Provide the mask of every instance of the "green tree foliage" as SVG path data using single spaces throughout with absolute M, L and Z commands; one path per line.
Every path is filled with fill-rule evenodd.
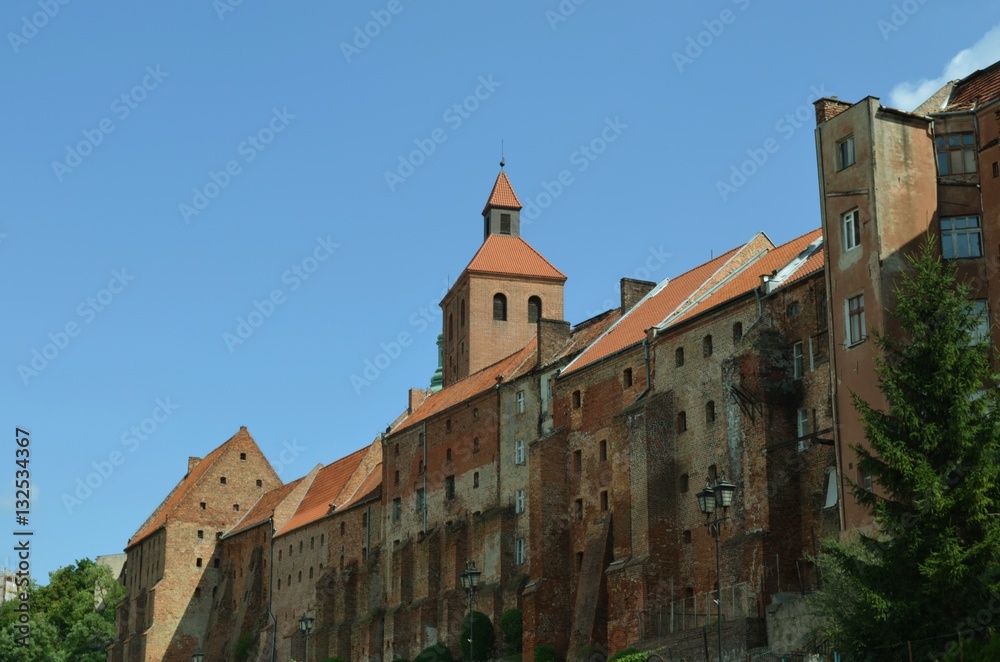
M 460 646 L 463 659 L 469 662 L 475 662 L 490 659 L 495 641 L 495 636 L 492 623 L 487 615 L 477 611 L 473 611 L 463 619 L 460 634 L 461 639 Z M 473 650 L 470 651 L 470 633 L 472 641 Z
M 534 651 L 534 658 L 535 662 L 561 662 L 561 661 L 553 646 L 546 644 L 536 644 Z
M 521 652 L 522 648 L 523 630 L 523 615 L 520 609 L 509 609 L 501 614 L 500 623 L 500 630 L 502 634 L 506 655 L 515 655 Z
M 453 657 L 448 647 L 443 642 L 439 642 L 426 648 L 415 658 L 414 662 L 453 662 Z
M 625 662 L 629 660 L 637 660 L 641 662 L 645 661 L 646 657 L 644 653 L 638 649 L 633 647 L 629 647 L 618 651 L 609 657 L 607 662 Z
M 875 492 L 853 485 L 856 498 L 873 512 L 877 533 L 849 542 L 832 542 L 819 560 L 825 582 L 818 601 L 829 622 L 824 633 L 855 654 L 886 643 L 920 639 L 961 630 L 997 596 L 1000 542 L 1000 392 L 990 366 L 988 348 L 972 343 L 977 321 L 970 313 L 969 288 L 956 283 L 954 269 L 941 263 L 928 240 L 910 261 L 911 270 L 899 280 L 893 316 L 900 330 L 873 336 L 882 358 L 876 360 L 876 372 L 889 408 L 883 412 L 854 396 L 872 452 L 855 445 L 861 471 L 874 477 Z
M 114 637 L 115 608 L 124 594 L 124 588 L 120 586 L 107 567 L 98 567 L 92 560 L 86 559 L 51 573 L 49 585 L 40 587 L 32 581 L 30 595 L 30 634 L 27 647 L 15 642 L 24 632 L 18 628 L 22 625 L 19 600 L 5 602 L 0 608 L 0 659 L 15 662 L 103 662 L 107 659 L 106 647 Z M 100 612 L 95 607 L 95 590 L 105 598 Z

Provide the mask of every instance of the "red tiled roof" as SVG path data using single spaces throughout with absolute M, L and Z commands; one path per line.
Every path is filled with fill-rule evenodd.
M 236 434 L 210 453 L 203 459 L 186 475 L 179 482 L 162 503 L 131 538 L 126 549 L 131 547 L 140 542 L 165 524 L 169 515 L 173 512 L 190 490 L 204 475 L 223 453 L 228 445 L 239 437 L 244 437 L 256 446 L 256 444 L 245 428 L 241 428 Z
M 369 449 L 365 447 L 322 468 L 299 505 L 294 514 L 275 536 L 279 536 L 317 520 L 329 514 L 331 503 L 341 507 L 336 502 L 342 491 L 356 470 Z
M 573 329 L 569 340 L 559 353 L 554 357 L 553 362 L 571 356 L 586 348 L 621 318 L 621 309 L 613 309 L 580 324 Z
M 761 284 L 761 276 L 771 274 L 788 265 L 822 235 L 821 229 L 816 229 L 808 233 L 773 249 L 762 252 L 754 259 L 736 271 L 701 298 L 678 311 L 662 328 L 667 328 L 685 321 L 726 302 L 750 292 Z M 820 261 L 816 261 L 817 253 L 811 256 L 781 283 L 778 288 L 792 281 L 792 275 L 797 279 L 802 276 L 802 269 L 811 262 L 818 268 L 822 267 L 822 251 L 818 251 Z
M 561 374 L 566 375 L 619 351 L 642 341 L 648 329 L 661 323 L 669 314 L 673 312 L 734 257 L 745 245 L 734 249 L 671 280 L 666 280 L 649 293 L 612 327 L 566 367 Z
M 255 527 L 270 519 L 278 507 L 305 478 L 299 478 L 265 494 L 257 501 L 247 513 L 227 534 L 228 535 Z M 277 527 L 281 522 L 275 522 Z
M 338 512 L 365 500 L 369 497 L 380 491 L 382 474 L 382 463 L 378 463 L 371 471 L 352 496 L 351 494 L 347 499 L 344 504 L 338 505 Z
M 498 176 L 487 202 L 484 207 L 483 214 L 491 207 L 502 207 L 520 210 L 522 206 L 517 197 L 505 173 L 501 171 Z
M 953 111 L 966 110 L 985 104 L 1000 95 L 1000 61 L 986 68 L 975 72 L 957 82 L 943 111 Z
M 528 360 L 534 358 L 538 338 L 533 338 L 524 348 L 492 365 L 487 367 L 432 394 L 405 420 L 396 428 L 392 429 L 393 433 L 406 429 L 446 409 L 494 387 L 497 383 L 496 378 L 501 375 L 508 381 L 525 373 L 534 367 L 534 361 Z
M 466 268 L 466 272 L 510 275 L 553 279 L 564 281 L 568 278 L 554 267 L 522 238 L 513 236 L 490 234 Z

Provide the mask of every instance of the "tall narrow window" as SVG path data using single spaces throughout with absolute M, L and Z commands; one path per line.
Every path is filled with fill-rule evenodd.
M 793 344 L 793 379 L 801 379 L 804 373 L 803 350 L 803 344 L 801 341 Z
M 972 334 L 970 339 L 972 345 L 978 345 L 989 342 L 990 336 L 990 324 L 987 304 L 987 300 L 974 300 L 969 302 L 969 306 L 966 312 L 967 316 L 975 322 L 975 326 L 972 330 Z
M 631 368 L 626 368 L 623 372 L 623 384 L 625 388 L 630 388 L 633 384 L 633 376 Z
M 454 336 L 453 335 L 453 314 L 449 313 L 448 320 L 448 328 L 447 339 L 449 342 L 453 340 Z
M 576 450 L 573 454 L 573 459 L 574 471 L 578 473 L 582 471 L 582 450 Z
M 862 342 L 866 336 L 866 328 L 864 306 L 864 297 L 862 293 L 853 297 L 848 298 L 845 304 L 847 315 L 847 334 L 848 346 Z
M 842 231 L 843 250 L 847 251 L 859 246 L 861 242 L 860 223 L 858 210 L 854 209 L 842 215 L 841 219 Z
M 538 296 L 533 296 L 528 299 L 528 323 L 536 323 L 540 320 L 542 312 L 541 300 Z
M 500 213 L 500 234 L 510 235 L 512 231 L 511 225 L 511 215 L 508 213 Z
M 682 411 L 677 414 L 677 430 L 680 434 L 680 432 L 685 432 L 687 429 L 686 412 Z
M 479 472 L 474 472 L 473 479 L 473 487 L 478 489 L 480 481 L 480 476 Z
M 575 499 L 575 511 L 577 520 L 583 520 L 583 499 Z
M 804 437 L 810 433 L 809 424 L 809 410 L 805 408 L 800 408 L 797 410 L 796 421 L 796 430 L 798 438 Z M 809 445 L 809 440 L 801 439 L 798 443 L 798 449 L 800 452 L 808 449 Z
M 501 293 L 494 294 L 493 303 L 493 319 L 497 321 L 507 321 L 507 299 L 505 295 Z
M 680 476 L 679 484 L 680 482 L 680 492 L 684 493 L 688 492 L 689 488 L 689 476 L 686 472 Z
M 716 414 L 715 405 L 714 401 L 707 401 L 705 408 L 705 413 L 706 423 L 713 423 L 716 419 Z
M 525 444 L 524 440 L 518 439 L 515 443 L 515 464 L 520 465 L 525 464 L 526 457 Z
M 460 328 L 464 328 L 466 321 L 466 314 L 465 303 L 464 299 L 460 301 Z
M 398 497 L 393 500 L 392 518 L 394 522 L 400 521 L 401 517 L 401 498 Z
M 608 444 L 607 440 L 601 440 L 599 443 L 599 453 L 600 461 L 605 462 L 608 458 Z
M 516 392 L 516 409 L 518 414 L 524 413 L 525 409 L 525 394 L 523 390 L 521 390 Z
M 425 495 L 424 490 L 421 488 L 416 490 L 416 499 L 415 501 L 416 511 L 418 514 L 423 512 L 425 508 Z
M 455 497 L 455 476 L 447 476 L 445 479 L 445 496 L 446 500 L 453 500 Z
M 733 334 L 733 340 L 734 344 L 741 342 L 743 335 L 743 326 L 741 322 L 734 323 L 732 328 Z
M 516 540 L 515 551 L 515 565 L 523 565 L 526 561 L 526 543 L 524 537 Z
M 605 490 L 600 492 L 600 503 L 601 511 L 604 512 L 608 511 L 609 507 L 609 497 L 608 492 L 609 491 Z
M 684 351 L 683 347 L 678 347 L 675 352 L 675 366 L 679 367 L 684 365 Z
M 708 357 L 712 356 L 713 352 L 713 340 L 711 335 L 706 335 L 703 339 L 703 356 Z
M 581 407 L 582 399 L 581 392 L 578 390 L 572 393 L 572 398 L 573 408 L 577 408 Z
M 520 514 L 524 513 L 525 509 L 525 489 L 517 489 L 515 495 L 515 513 Z

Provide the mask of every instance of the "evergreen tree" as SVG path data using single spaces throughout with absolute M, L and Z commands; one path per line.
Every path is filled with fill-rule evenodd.
M 1000 559 L 1000 393 L 990 365 L 990 348 L 976 339 L 977 318 L 966 286 L 957 284 L 954 268 L 940 262 L 929 237 L 898 282 L 893 319 L 899 329 L 873 334 L 877 350 L 876 371 L 888 408 L 882 412 L 853 395 L 871 448 L 853 445 L 861 471 L 874 477 L 874 492 L 852 483 L 855 497 L 873 513 L 876 532 L 851 542 L 832 542 L 820 559 L 825 585 L 818 598 L 828 620 L 825 633 L 856 653 L 883 645 L 968 630 L 969 620 L 993 604 L 999 607 L 998 574 Z

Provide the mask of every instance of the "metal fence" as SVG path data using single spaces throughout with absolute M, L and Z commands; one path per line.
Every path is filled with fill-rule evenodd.
M 721 613 L 723 621 L 740 619 L 757 616 L 758 595 L 746 582 L 718 590 L 689 596 L 653 606 L 642 613 L 640 636 L 642 640 L 651 639 L 715 624 L 718 618 L 718 601 L 721 594 Z

